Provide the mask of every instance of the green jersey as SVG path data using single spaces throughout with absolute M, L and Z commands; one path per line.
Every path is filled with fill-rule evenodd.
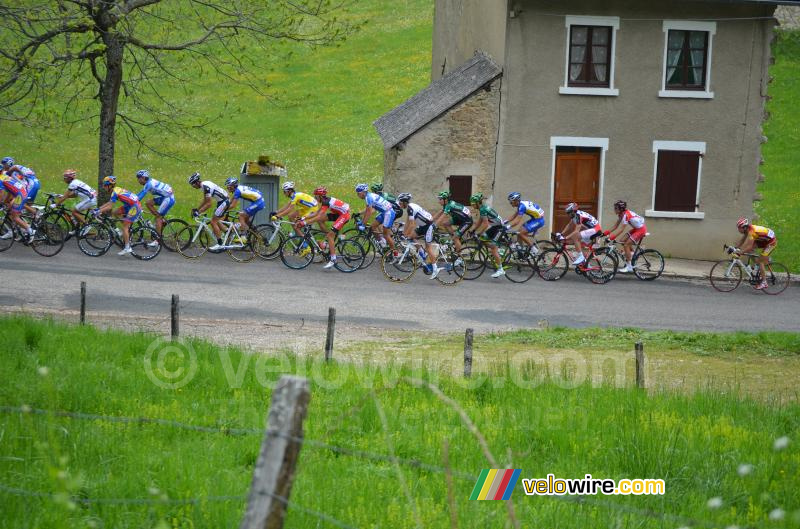
M 490 225 L 503 225 L 504 221 L 495 210 L 485 204 L 481 206 L 479 212 L 481 218 L 487 218 Z
M 454 223 L 457 223 L 459 221 L 471 220 L 471 215 L 469 209 L 465 206 L 457 202 L 450 200 L 443 208 L 444 213 L 449 214 Z

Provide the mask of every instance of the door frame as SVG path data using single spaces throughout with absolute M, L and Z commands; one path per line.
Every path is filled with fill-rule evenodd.
M 552 151 L 552 157 L 549 212 L 549 225 L 553 228 L 554 213 L 553 209 L 554 205 L 554 193 L 557 147 L 593 147 L 601 149 L 600 156 L 598 193 L 598 202 L 597 219 L 602 226 L 603 204 L 603 194 L 605 170 L 605 159 L 609 144 L 609 138 L 577 137 L 564 137 L 554 136 L 550 138 L 550 147 Z

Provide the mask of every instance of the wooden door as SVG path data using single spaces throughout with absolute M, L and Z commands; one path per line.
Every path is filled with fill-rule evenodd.
M 598 205 L 600 158 L 600 152 L 557 152 L 554 180 L 553 223 L 551 231 L 561 231 L 569 219 L 563 208 L 570 202 L 577 202 L 578 208 L 598 217 Z
M 461 204 L 469 207 L 469 198 L 472 192 L 472 179 L 471 175 L 452 175 L 448 177 L 449 185 L 449 189 L 452 199 Z

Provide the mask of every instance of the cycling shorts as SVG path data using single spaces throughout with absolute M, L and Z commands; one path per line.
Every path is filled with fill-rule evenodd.
M 385 212 L 381 213 L 376 219 L 377 222 L 383 225 L 383 227 L 389 229 L 393 224 L 396 217 L 395 209 L 390 209 Z
M 461 237 L 473 224 L 472 218 L 468 218 L 464 219 L 459 218 L 459 224 L 454 224 L 459 227 L 455 232 L 456 237 Z
M 596 238 L 602 234 L 601 228 L 599 224 L 595 227 L 580 231 L 581 241 L 585 244 L 590 244 Z
M 631 240 L 635 243 L 639 243 L 645 236 L 647 232 L 646 226 L 643 225 L 639 228 L 632 229 L 629 233 Z
M 163 216 L 167 214 L 172 207 L 174 206 L 175 202 L 174 196 L 170 196 L 168 197 L 160 197 L 154 198 L 154 204 L 159 206 L 157 210 L 159 215 Z
M 27 194 L 23 188 L 16 196 L 12 202 L 12 211 L 19 212 L 23 211 L 25 204 L 27 201 Z
M 484 236 L 489 240 L 493 242 L 496 242 L 503 230 L 503 227 L 499 225 L 492 225 L 484 232 Z
M 247 208 L 243 208 L 242 211 L 246 213 L 252 219 L 257 213 L 265 208 L 265 204 L 263 199 L 251 203 Z
M 544 218 L 540 218 L 536 219 L 531 218 L 531 219 L 524 223 L 523 227 L 528 234 L 534 235 L 538 230 L 544 226 L 545 222 Z
M 38 179 L 33 182 L 33 183 L 27 190 L 28 195 L 27 196 L 27 201 L 33 203 L 40 189 L 41 185 Z
M 224 216 L 230 202 L 226 199 L 218 201 L 216 208 L 214 212 L 214 217 L 222 217 Z
M 350 220 L 351 216 L 351 212 L 344 213 L 340 213 L 333 211 L 329 211 L 327 214 L 327 220 L 333 222 L 331 228 L 336 232 L 340 231 L 343 226 Z
M 97 201 L 95 196 L 90 198 L 86 198 L 78 203 L 74 206 L 75 210 L 80 211 L 85 211 L 90 208 L 97 208 Z
M 431 243 L 433 240 L 433 234 L 435 230 L 435 225 L 433 223 L 425 225 L 419 225 L 415 228 L 415 232 L 417 236 L 422 237 L 424 234 L 424 239 L 426 243 Z
M 138 220 L 141 216 L 142 211 L 140 206 L 132 205 L 134 206 L 123 205 L 118 210 L 123 222 L 130 224 Z
M 758 248 L 760 255 L 765 257 L 770 255 L 777 245 L 777 238 L 773 238 L 771 242 L 767 243 L 764 247 L 760 247 Z

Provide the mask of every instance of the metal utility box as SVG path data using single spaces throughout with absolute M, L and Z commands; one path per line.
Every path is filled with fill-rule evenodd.
M 260 157 L 258 162 L 244 162 L 241 169 L 240 183 L 252 187 L 260 191 L 264 198 L 265 204 L 265 208 L 257 213 L 253 221 L 256 225 L 269 222 L 269 213 L 278 210 L 280 183 L 280 178 L 287 176 L 286 169 L 281 164 L 269 161 L 268 157 Z

